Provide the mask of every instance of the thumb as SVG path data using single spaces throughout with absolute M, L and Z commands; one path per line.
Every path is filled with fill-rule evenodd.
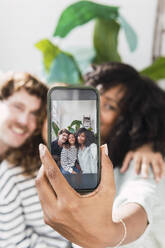
M 114 178 L 113 165 L 110 159 L 109 160 L 107 144 L 106 144 L 102 146 L 101 147 L 101 177 L 101 181 L 99 187 L 100 187 L 99 191 L 105 191 L 110 192 L 114 191 L 115 193 L 115 183 Z

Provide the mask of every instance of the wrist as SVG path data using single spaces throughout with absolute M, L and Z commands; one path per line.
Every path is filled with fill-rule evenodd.
M 126 227 L 125 223 L 121 223 L 124 221 L 120 220 L 119 222 L 112 222 L 110 226 L 107 230 L 103 240 L 104 241 L 104 245 L 101 247 L 107 248 L 105 247 L 117 248 L 119 245 L 123 244 L 124 241 L 126 237 Z

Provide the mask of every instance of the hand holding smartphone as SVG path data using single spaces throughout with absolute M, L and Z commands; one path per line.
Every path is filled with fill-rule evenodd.
M 90 192 L 94 190 L 98 185 L 100 181 L 100 150 L 99 121 L 99 96 L 96 89 L 89 87 L 52 87 L 48 93 L 48 143 L 50 151 L 60 170 L 71 186 L 77 191 L 81 193 Z

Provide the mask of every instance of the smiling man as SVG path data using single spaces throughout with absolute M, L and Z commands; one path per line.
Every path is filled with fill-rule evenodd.
M 42 100 L 45 98 L 46 86 L 33 77 L 27 73 L 15 73 L 7 76 L 0 84 L 0 137 L 0 155 L 1 161 L 4 154 L 11 148 L 17 148 L 24 144 L 27 139 L 33 134 L 37 127 L 40 112 L 44 103 Z
M 59 167 L 60 165 L 60 159 L 63 146 L 67 140 L 68 139 L 69 131 L 66 129 L 61 129 L 58 133 L 58 138 L 51 143 L 51 152 L 53 157 L 58 165 Z
M 9 247 L 16 248 L 28 247 L 41 248 L 41 247 L 48 248 L 55 247 L 70 248 L 70 242 L 66 240 L 43 222 L 43 214 L 35 186 L 35 176 L 41 164 L 39 156 L 38 147 L 39 143 L 43 142 L 41 134 L 41 127 L 46 117 L 47 86 L 31 75 L 27 73 L 14 73 L 6 78 L 0 85 L 0 155 L 1 159 L 0 168 L 0 247 L 5 248 Z

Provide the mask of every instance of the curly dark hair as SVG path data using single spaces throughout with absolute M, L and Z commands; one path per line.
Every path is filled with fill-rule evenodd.
M 86 129 L 86 128 L 83 127 L 77 130 L 79 131 L 76 132 L 76 136 L 78 139 L 78 136 L 82 133 L 84 133 L 86 138 L 85 141 L 84 145 L 87 147 L 91 145 L 92 143 L 96 143 L 96 139 L 94 133 L 91 131 Z
M 161 89 L 150 79 L 146 77 L 142 77 L 134 68 L 126 64 L 115 62 L 110 62 L 99 66 L 95 66 L 93 71 L 86 74 L 85 79 L 87 85 L 91 85 L 95 87 L 99 86 L 101 89 L 101 93 L 103 93 L 111 88 L 121 85 L 124 93 L 122 98 L 119 103 L 120 113 L 113 126 L 106 141 L 109 150 L 109 154 L 114 166 L 118 166 L 120 167 L 125 156 L 128 151 L 136 149 L 147 143 L 153 145 L 153 150 L 161 152 L 163 155 L 165 151 L 165 92 Z

